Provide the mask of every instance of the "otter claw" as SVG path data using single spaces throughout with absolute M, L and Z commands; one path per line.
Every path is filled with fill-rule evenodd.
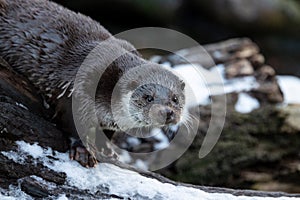
M 98 163 L 97 159 L 90 153 L 89 152 L 86 148 L 76 142 L 71 145 L 71 147 L 70 151 L 69 156 L 71 160 L 75 160 L 79 162 L 82 166 L 89 168 L 90 167 L 95 167 Z

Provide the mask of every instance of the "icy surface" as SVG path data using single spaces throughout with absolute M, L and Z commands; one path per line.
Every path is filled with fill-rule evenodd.
M 277 76 L 277 80 L 280 87 L 284 95 L 284 103 L 291 104 L 300 104 L 300 80 L 298 77 L 290 76 Z
M 238 98 L 238 100 L 235 106 L 236 111 L 240 112 L 241 113 L 249 113 L 255 109 L 259 108 L 260 106 L 260 104 L 258 100 L 252 97 L 246 93 L 239 93 Z
M 134 172 L 120 168 L 111 164 L 99 164 L 96 168 L 90 169 L 85 168 L 79 165 L 77 162 L 69 160 L 67 153 L 61 153 L 55 152 L 54 155 L 51 149 L 44 149 L 36 144 L 31 145 L 21 141 L 16 143 L 19 145 L 18 156 L 26 156 L 30 155 L 41 161 L 46 166 L 56 171 L 67 173 L 67 182 L 71 185 L 81 189 L 86 189 L 94 193 L 98 191 L 99 189 L 104 187 L 109 189 L 109 193 L 130 198 L 134 197 L 136 199 L 152 199 L 193 200 L 252 200 L 285 200 L 298 199 L 296 198 L 290 198 L 286 197 L 276 198 L 250 197 L 241 196 L 237 197 L 230 194 L 216 193 L 208 193 L 198 189 L 187 187 L 174 185 L 166 183 L 162 183 L 155 179 L 147 178 L 135 172 Z M 66 199 L 66 197 L 62 194 L 59 199 Z M 56 158 L 57 160 L 49 159 L 50 155 Z M 2 195 L 0 200 L 8 197 Z M 10 157 L 9 151 L 7 155 L 7 157 Z M 13 198 L 7 198 L 10 199 L 15 199 Z

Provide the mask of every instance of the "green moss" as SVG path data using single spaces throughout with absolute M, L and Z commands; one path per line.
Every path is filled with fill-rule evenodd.
M 281 114 L 276 108 L 267 106 L 247 114 L 242 114 L 234 112 L 230 112 L 226 117 L 226 123 L 220 138 L 213 150 L 203 159 L 198 158 L 199 148 L 205 134 L 201 129 L 191 148 L 175 163 L 175 172 L 169 177 L 175 180 L 194 184 L 245 188 L 250 187 L 252 183 L 243 179 L 241 174 L 245 171 L 251 171 L 264 172 L 276 178 L 276 173 L 281 173 L 280 163 L 287 157 L 294 158 L 297 154 L 300 143 L 300 134 L 292 134 L 287 135 L 285 132 L 281 132 L 286 116 Z M 275 174 L 273 170 L 278 170 Z

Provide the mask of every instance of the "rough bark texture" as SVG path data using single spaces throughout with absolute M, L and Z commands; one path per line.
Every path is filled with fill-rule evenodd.
M 202 181 L 214 185 L 219 185 L 227 181 L 233 181 L 231 186 L 238 186 L 242 178 L 252 173 L 256 173 L 255 168 L 264 173 L 272 173 L 271 177 L 288 182 L 293 179 L 300 181 L 299 171 L 286 170 L 295 162 L 295 158 L 299 158 L 297 150 L 299 146 L 299 134 L 292 134 L 288 135 L 276 132 L 282 125 L 285 119 L 274 107 L 267 107 L 262 110 L 255 112 L 251 115 L 240 115 L 234 112 L 228 116 L 229 122 L 225 128 L 222 140 L 214 151 L 211 157 L 193 164 L 189 159 L 193 159 L 193 151 L 198 150 L 198 145 L 203 137 L 202 130 L 205 131 L 206 127 L 205 121 L 203 121 L 198 138 L 184 158 L 178 161 L 175 166 L 177 174 L 165 171 L 169 175 L 178 179 L 193 182 L 193 179 L 184 179 L 182 171 L 186 170 L 187 166 L 194 166 L 197 171 L 203 171 L 203 177 L 196 177 Z M 31 143 L 37 142 L 44 147 L 50 147 L 60 152 L 66 152 L 68 148 L 68 141 L 64 135 L 51 121 L 52 111 L 45 108 L 43 100 L 31 85 L 22 77 L 14 73 L 4 61 L 0 59 L 0 152 L 14 150 L 18 147 L 15 142 L 21 140 Z M 41 198 L 58 195 L 63 193 L 72 199 L 79 199 L 86 198 L 93 199 L 114 198 L 118 199 L 123 197 L 109 194 L 104 187 L 96 194 L 70 186 L 66 181 L 66 174 L 57 172 L 45 167 L 38 161 L 33 158 L 25 160 L 23 164 L 13 161 L 0 153 L 0 188 L 7 188 L 11 185 L 20 185 L 22 191 L 35 198 Z M 221 58 L 216 59 L 219 63 L 232 64 L 239 62 L 240 58 L 245 59 L 252 64 L 263 65 L 256 46 L 248 40 L 242 39 L 231 42 L 224 46 L 219 44 L 207 46 L 209 52 L 220 51 L 226 54 Z M 108 161 L 116 165 L 136 171 L 145 176 L 157 179 L 163 182 L 197 188 L 210 192 L 219 192 L 230 193 L 234 195 L 261 196 L 298 196 L 284 193 L 269 193 L 256 191 L 236 190 L 213 187 L 208 187 L 184 184 L 172 181 L 158 174 L 137 170 L 115 161 Z M 209 108 L 205 106 L 202 110 L 203 120 L 210 117 Z M 274 77 L 261 77 L 263 81 L 274 83 Z M 274 102 L 273 98 L 269 97 L 268 91 L 258 93 L 268 96 L 266 102 Z M 273 163 L 280 169 L 285 168 L 285 174 L 280 170 L 274 174 Z M 260 59 L 251 61 L 254 55 L 246 52 L 253 51 Z M 269 126 L 262 122 L 261 119 L 268 119 Z M 264 151 L 254 151 L 254 148 L 259 148 Z M 190 175 L 193 176 L 193 171 L 189 167 Z M 281 101 L 280 97 L 275 99 L 275 102 Z M 236 132 L 229 131 L 233 126 Z M 213 182 L 213 179 L 219 179 L 220 182 Z M 275 153 L 270 155 L 266 149 Z M 238 151 L 229 147 L 238 147 Z M 250 50 L 242 49 L 251 46 Z M 278 85 L 272 86 L 278 90 Z M 246 169 L 240 173 L 241 168 Z M 238 125 L 243 124 L 243 129 Z M 237 173 L 231 173 L 233 169 Z M 238 59 L 236 54 L 241 55 Z M 222 154 L 217 153 L 222 150 Z

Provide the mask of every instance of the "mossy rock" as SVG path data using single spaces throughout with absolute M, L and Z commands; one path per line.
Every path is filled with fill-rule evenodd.
M 275 106 L 271 106 L 262 107 L 248 114 L 237 113 L 230 106 L 226 118 L 226 122 L 221 137 L 212 151 L 204 159 L 199 159 L 198 155 L 206 130 L 205 128 L 200 128 L 197 136 L 190 148 L 172 167 L 172 171 L 166 170 L 161 172 L 174 180 L 195 184 L 239 188 L 266 189 L 272 190 L 272 187 L 265 187 L 266 179 L 259 179 L 261 173 L 270 177 L 267 181 L 276 182 L 283 186 L 292 185 L 290 188 L 299 188 L 300 170 L 287 163 L 300 163 L 299 149 L 300 145 L 300 134 L 295 134 L 287 133 L 283 127 L 287 126 L 286 121 L 288 114 Z M 201 109 L 203 113 L 209 114 L 210 106 Z M 290 192 L 296 192 L 287 189 L 287 187 L 277 188 L 275 189 Z M 210 118 L 207 116 L 202 116 L 206 120 Z

